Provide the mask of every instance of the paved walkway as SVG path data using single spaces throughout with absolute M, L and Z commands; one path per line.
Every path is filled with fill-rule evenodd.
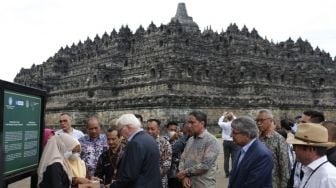
M 222 139 L 219 139 L 218 142 L 220 145 L 220 153 L 217 160 L 217 167 L 216 182 L 217 180 L 216 187 L 219 188 L 227 188 L 228 184 L 228 178 L 225 178 L 224 167 L 224 159 L 223 148 Z
M 223 163 L 224 165 L 224 157 L 223 152 L 222 141 L 221 139 L 217 141 L 220 145 L 221 150 L 217 160 L 217 173 L 216 177 L 217 183 L 217 188 L 227 188 L 228 182 L 228 178 L 225 178 Z M 9 185 L 8 187 L 11 188 L 30 188 L 30 178 L 27 178 Z

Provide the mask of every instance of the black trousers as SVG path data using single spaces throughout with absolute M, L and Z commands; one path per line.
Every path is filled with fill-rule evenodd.
M 229 141 L 225 140 L 223 142 L 224 160 L 224 171 L 227 177 L 228 175 L 229 177 L 229 171 L 230 173 L 229 167 L 229 163 L 231 157 L 231 169 L 232 167 L 240 149 L 240 146 L 236 145 L 233 141 Z
M 182 184 L 181 180 L 180 182 L 177 178 L 169 178 L 168 181 L 168 188 L 183 188 Z

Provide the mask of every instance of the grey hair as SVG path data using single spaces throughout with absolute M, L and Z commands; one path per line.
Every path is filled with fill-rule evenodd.
M 253 119 L 247 116 L 243 116 L 243 117 L 236 118 L 236 119 L 232 121 L 231 126 L 234 129 L 238 130 L 240 133 L 241 134 L 249 136 L 252 139 L 257 137 L 259 133 L 258 127 Z
M 140 129 L 141 128 L 141 124 L 139 120 L 138 120 L 134 114 L 124 114 L 118 118 L 116 122 L 116 125 L 119 127 L 123 127 L 128 126 L 134 128 Z
M 258 111 L 258 114 L 265 113 L 271 118 L 273 119 L 273 115 L 271 110 L 267 109 L 262 109 Z

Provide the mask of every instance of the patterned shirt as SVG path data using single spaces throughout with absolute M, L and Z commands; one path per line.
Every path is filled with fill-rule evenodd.
M 164 138 L 171 144 L 171 146 L 175 144 L 176 143 L 178 139 L 174 140 L 171 140 L 171 137 L 168 135 L 162 136 Z
M 106 136 L 102 133 L 98 138 L 92 139 L 87 135 L 79 139 L 79 141 L 81 145 L 81 157 L 84 161 L 86 163 L 87 169 L 87 175 L 90 176 L 94 176 L 95 171 L 99 156 L 105 151 L 108 149 L 107 140 Z
M 121 145 L 120 145 L 115 153 L 114 151 L 113 153 L 112 149 L 110 149 L 102 153 L 100 156 L 96 166 L 95 176 L 98 177 L 103 180 L 104 184 L 105 185 L 110 184 L 112 180 L 115 180 L 116 178 L 117 170 L 117 166 L 122 157 L 124 151 L 124 147 Z
M 160 172 L 162 180 L 162 186 L 163 188 L 167 188 L 168 186 L 168 182 L 167 173 L 171 166 L 172 154 L 172 149 L 170 143 L 163 137 L 158 137 L 157 136 L 156 141 L 159 147 L 160 153 Z
M 273 159 L 274 166 L 272 172 L 272 184 L 273 188 L 280 188 L 287 187 L 287 185 L 290 175 L 289 162 L 288 145 L 283 137 L 278 133 L 274 131 L 270 137 L 261 137 L 259 138 L 261 142 L 262 142 L 271 150 Z
M 179 166 L 179 170 L 182 171 L 182 170 L 190 177 L 192 185 L 191 187 L 196 188 L 216 188 L 216 160 L 218 156 L 220 148 L 216 138 L 206 130 L 204 132 L 196 137 L 194 136 L 189 138 L 186 146 L 183 153 L 182 153 L 180 162 Z

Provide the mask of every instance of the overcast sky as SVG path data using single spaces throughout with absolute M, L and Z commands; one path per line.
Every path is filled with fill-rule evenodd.
M 65 0 L 1 0 L 0 5 L 0 59 L 1 63 L 0 76 L 2 80 L 12 81 L 22 67 L 29 68 L 33 64 L 41 64 L 56 53 L 60 48 L 73 43 L 77 44 L 79 40 L 84 41 L 89 36 L 92 40 L 97 33 L 100 37 L 105 32 L 110 33 L 114 28 L 118 31 L 121 25 L 128 25 L 133 32 L 141 25 L 146 29 L 152 20 L 158 27 L 161 23 L 167 24 L 175 14 L 178 2 L 185 2 L 188 13 L 198 25 L 201 30 L 208 26 L 217 31 L 226 30 L 230 23 L 236 23 L 240 29 L 245 25 L 251 31 L 254 27 L 260 35 L 276 42 L 285 41 L 290 37 L 295 41 L 300 37 L 309 41 L 314 48 L 318 46 L 335 57 L 336 53 L 336 0 L 215 0 L 187 0 L 183 1 L 171 0 Z

